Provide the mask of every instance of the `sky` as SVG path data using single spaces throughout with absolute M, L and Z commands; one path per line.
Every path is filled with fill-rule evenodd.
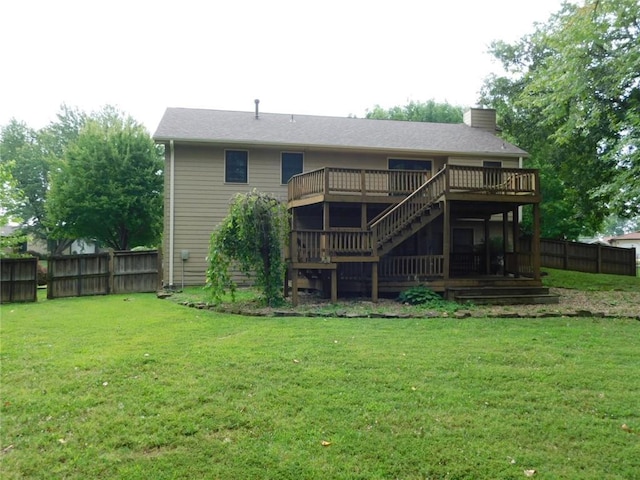
M 545 23 L 561 6 L 561 0 L 319 0 L 183 0 L 177 1 L 155 0 L 5 0 L 0 3 L 1 28 L 0 127 L 15 118 L 38 130 L 55 119 L 62 103 L 90 112 L 112 104 L 146 126 L 153 134 L 167 106 L 252 111 L 257 97 L 262 112 L 362 117 L 377 104 L 384 108 L 432 99 L 466 107 L 476 105 L 483 79 L 492 72 L 500 72 L 500 66 L 487 51 L 493 39 L 513 42 L 534 30 L 534 22 Z

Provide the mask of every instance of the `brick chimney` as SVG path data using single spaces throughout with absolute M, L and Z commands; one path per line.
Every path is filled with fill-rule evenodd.
M 493 109 L 475 108 L 471 108 L 465 112 L 463 118 L 464 123 L 470 127 L 477 128 L 494 133 L 497 131 L 496 118 L 496 111 Z

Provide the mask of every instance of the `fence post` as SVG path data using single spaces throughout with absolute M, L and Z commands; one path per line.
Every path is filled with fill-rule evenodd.
M 596 267 L 597 271 L 596 273 L 602 273 L 602 252 L 601 245 L 599 244 L 597 244 L 597 263 Z
M 78 261 L 77 278 L 77 295 L 78 297 L 82 296 L 82 257 L 78 255 L 77 257 Z
M 107 289 L 107 294 L 113 293 L 114 281 L 115 274 L 114 269 L 114 263 L 115 265 L 114 256 L 114 250 L 110 248 L 108 252 L 109 254 L 109 260 L 108 269 L 109 273 Z
M 163 263 L 162 246 L 159 246 L 157 250 L 157 270 L 158 274 L 157 289 L 158 291 L 162 289 L 163 287 Z
M 563 244 L 563 270 L 568 270 L 568 241 L 564 239 Z

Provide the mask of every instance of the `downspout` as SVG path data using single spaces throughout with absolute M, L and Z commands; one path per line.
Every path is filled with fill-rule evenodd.
M 169 220 L 169 284 L 170 288 L 174 288 L 174 234 L 175 212 L 175 157 L 174 140 L 170 140 L 170 176 Z

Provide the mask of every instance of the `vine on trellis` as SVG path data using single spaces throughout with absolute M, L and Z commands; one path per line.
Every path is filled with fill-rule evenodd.
M 230 270 L 234 263 L 246 275 L 255 279 L 255 285 L 262 290 L 262 301 L 269 306 L 277 306 L 283 302 L 283 283 L 286 266 L 283 254 L 283 247 L 288 243 L 289 219 L 285 205 L 272 195 L 254 190 L 248 193 L 237 193 L 232 199 L 228 215 L 211 235 L 206 280 L 214 302 L 219 303 L 228 290 L 235 300 L 236 285 L 232 278 Z

